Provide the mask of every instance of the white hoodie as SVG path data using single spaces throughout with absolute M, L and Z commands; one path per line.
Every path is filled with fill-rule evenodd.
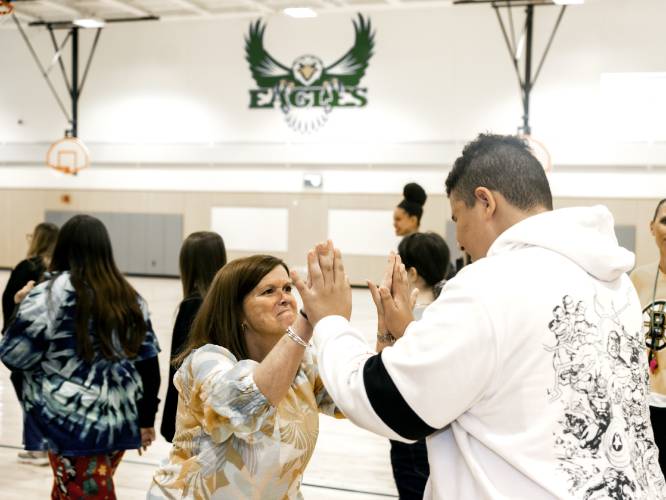
M 640 334 L 641 312 L 636 293 L 625 273 L 633 267 L 634 255 L 617 245 L 612 216 L 605 207 L 562 209 L 533 216 L 506 230 L 492 245 L 486 257 L 469 266 L 447 283 L 437 301 L 427 308 L 422 319 L 411 323 L 401 339 L 378 355 L 370 352 L 363 338 L 344 318 L 333 316 L 322 319 L 315 327 L 320 373 L 326 387 L 342 411 L 358 425 L 392 439 L 417 439 L 426 435 L 431 474 L 425 498 L 452 499 L 620 498 L 653 499 L 666 498 L 666 483 L 659 468 L 647 406 L 647 361 Z

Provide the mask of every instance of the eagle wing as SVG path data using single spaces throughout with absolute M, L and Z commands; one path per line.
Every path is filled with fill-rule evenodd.
M 249 33 L 245 40 L 246 59 L 249 63 L 251 72 L 254 79 L 259 87 L 273 87 L 283 80 L 293 81 L 291 69 L 285 66 L 272 57 L 264 48 L 263 43 L 263 37 L 266 25 L 262 25 L 261 20 L 257 20 L 256 23 L 251 23 Z
M 346 86 L 357 86 L 364 75 L 370 59 L 373 54 L 374 42 L 374 34 L 371 30 L 370 20 L 364 19 L 362 15 L 358 13 L 358 21 L 354 20 L 353 23 L 355 30 L 355 42 L 353 46 L 347 53 L 334 63 L 325 69 L 322 79 L 337 78 L 340 82 Z

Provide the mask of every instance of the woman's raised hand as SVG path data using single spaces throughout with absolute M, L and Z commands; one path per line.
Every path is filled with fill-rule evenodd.
M 332 315 L 338 315 L 350 320 L 352 305 L 350 284 L 345 272 L 340 251 L 334 247 L 332 241 L 329 240 L 325 243 L 321 243 L 308 252 L 308 279 L 307 284 L 292 270 L 292 278 L 302 298 L 305 312 L 310 322 L 313 326 L 324 317 Z

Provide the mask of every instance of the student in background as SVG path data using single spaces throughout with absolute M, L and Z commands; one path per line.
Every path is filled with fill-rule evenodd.
M 183 243 L 180 252 L 179 263 L 180 275 L 183 291 L 183 299 L 179 306 L 177 315 L 173 330 L 170 359 L 176 357 L 181 351 L 186 342 L 192 322 L 215 275 L 219 269 L 225 265 L 227 260 L 224 242 L 220 235 L 214 232 L 202 231 L 190 234 Z M 160 431 L 163 437 L 169 442 L 173 441 L 178 399 L 178 393 L 173 383 L 173 379 L 177 368 L 171 363 L 169 374 L 167 390 Z
M 666 310 L 666 199 L 662 199 L 657 204 L 653 218 L 650 223 L 650 230 L 655 240 L 659 253 L 659 260 L 635 269 L 629 276 L 637 290 L 644 313 L 644 325 L 651 330 L 648 340 L 650 344 L 648 353 L 650 369 L 650 392 L 649 399 L 651 420 L 656 444 L 660 451 L 659 461 L 662 472 L 666 473 L 666 348 L 658 349 L 666 344 L 664 318 Z M 655 342 L 653 347 L 651 340 L 654 336 Z
M 415 304 L 413 310 L 415 320 L 420 319 L 426 307 L 437 299 L 445 282 L 450 266 L 450 251 L 444 239 L 433 231 L 425 233 L 414 233 L 404 237 L 398 248 L 399 255 L 406 269 L 411 291 Z M 422 500 L 429 474 L 429 466 L 425 438 L 411 444 L 391 440 L 391 463 L 395 482 L 401 500 Z M 373 283 L 368 283 L 378 312 L 379 320 L 376 351 L 380 352 L 386 347 L 392 345 L 396 339 L 387 331 L 383 322 L 382 304 L 377 287 Z
M 3 332 L 7 329 L 16 305 L 15 294 L 31 281 L 35 283 L 39 281 L 49 264 L 58 233 L 58 227 L 50 223 L 40 223 L 34 228 L 33 233 L 28 235 L 29 247 L 26 258 L 17 264 L 11 273 L 2 296 L 3 320 Z
M 423 214 L 423 207 L 426 201 L 427 196 L 424 190 L 419 184 L 413 183 L 409 183 L 404 186 L 403 193 L 403 200 L 398 204 L 394 210 L 393 223 L 396 236 L 405 236 L 417 232 L 419 229 L 421 218 Z
M 158 344 L 150 322 L 147 305 L 118 270 L 113 258 L 111 244 L 106 228 L 97 218 L 77 214 L 64 224 L 58 235 L 49 269 L 52 273 L 48 280 L 34 287 L 21 303 L 15 318 L 6 331 L 0 345 L 0 359 L 10 370 L 24 372 L 24 408 L 37 422 L 48 442 L 49 459 L 55 477 L 50 498 L 57 500 L 76 498 L 116 498 L 112 477 L 126 449 L 145 449 L 154 439 L 154 418 L 157 410 L 159 382 Z
M 40 281 L 49 264 L 58 233 L 58 227 L 50 223 L 40 223 L 34 228 L 33 233 L 28 235 L 29 247 L 26 258 L 17 264 L 11 273 L 2 296 L 3 318 L 3 332 L 7 329 L 17 306 L 33 286 Z M 23 439 L 24 451 L 18 452 L 18 462 L 36 465 L 49 465 L 43 435 L 31 416 L 23 410 Z M 20 403 L 23 399 L 23 376 L 21 372 L 12 372 L 10 377 Z

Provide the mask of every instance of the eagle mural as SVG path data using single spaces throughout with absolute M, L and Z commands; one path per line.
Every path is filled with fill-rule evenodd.
M 298 56 L 290 66 L 278 61 L 265 49 L 263 39 L 266 26 L 261 20 L 251 23 L 249 32 L 245 39 L 246 60 L 249 64 L 252 76 L 259 88 L 250 91 L 251 99 L 250 108 L 272 108 L 277 104 L 282 109 L 289 125 L 302 131 L 313 131 L 324 123 L 333 107 L 364 107 L 367 103 L 366 89 L 359 87 L 361 80 L 364 76 L 374 49 L 374 35 L 370 21 L 359 14 L 356 20 L 352 20 L 355 32 L 354 45 L 336 61 L 326 66 L 320 57 L 309 54 Z M 305 127 L 294 127 L 297 122 L 301 125 L 304 120 L 308 122 Z M 313 108 L 321 108 L 319 112 L 313 113 Z M 313 121 L 312 116 L 318 117 Z

